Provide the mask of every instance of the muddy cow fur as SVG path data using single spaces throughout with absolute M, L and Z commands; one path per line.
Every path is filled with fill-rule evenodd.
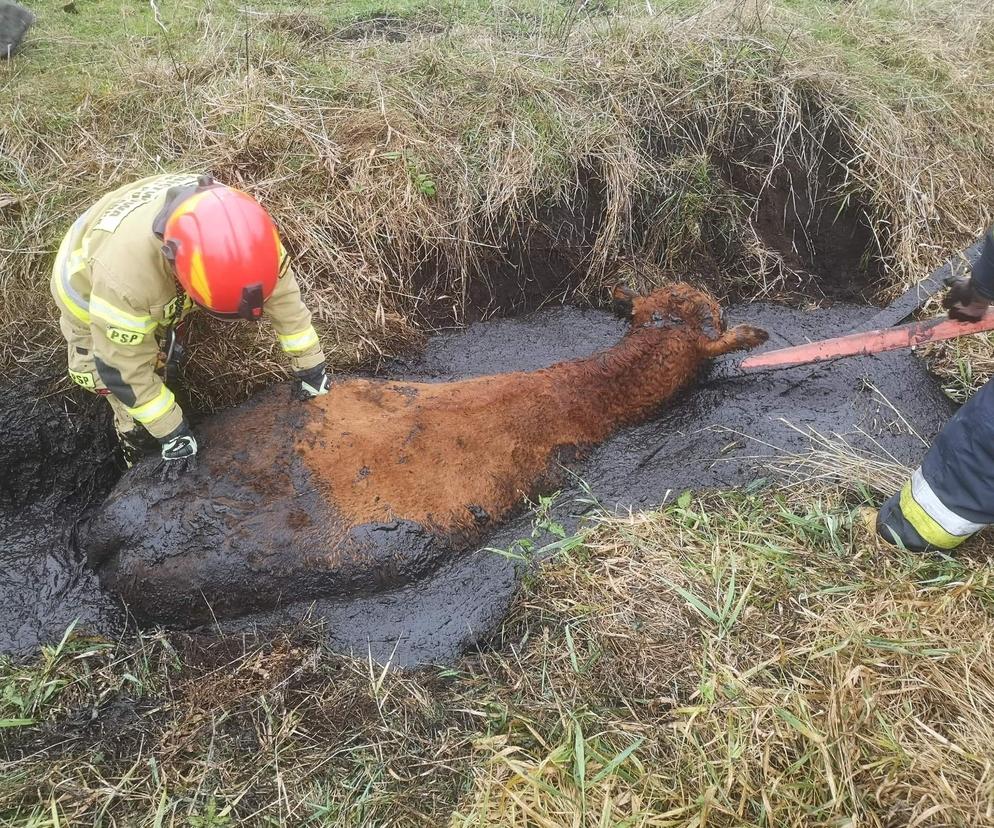
M 675 284 L 641 298 L 622 286 L 614 290 L 615 308 L 630 318 L 631 328 L 617 345 L 592 356 L 538 370 L 485 376 L 454 382 L 424 383 L 351 379 L 335 383 L 327 396 L 304 403 L 293 401 L 285 387 L 262 392 L 244 405 L 212 418 L 197 429 L 203 450 L 196 470 L 175 483 L 160 483 L 151 460 L 141 464 L 125 476 L 85 530 L 84 545 L 105 586 L 117 593 L 139 619 L 176 625 L 195 624 L 330 595 L 381 591 L 419 579 L 449 556 L 477 547 L 482 537 L 531 498 L 556 487 L 563 466 L 622 427 L 647 420 L 662 403 L 694 380 L 707 359 L 764 343 L 766 332 L 743 324 L 725 332 L 719 308 L 711 298 L 686 284 Z

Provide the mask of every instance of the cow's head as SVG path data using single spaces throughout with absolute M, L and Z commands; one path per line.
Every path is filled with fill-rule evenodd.
M 630 320 L 633 331 L 643 327 L 666 327 L 678 324 L 689 324 L 699 328 L 705 333 L 714 336 L 725 330 L 723 314 L 716 301 L 706 293 L 684 283 L 677 283 L 660 288 L 645 296 L 641 296 L 623 284 L 616 285 L 612 290 L 612 297 L 615 313 Z

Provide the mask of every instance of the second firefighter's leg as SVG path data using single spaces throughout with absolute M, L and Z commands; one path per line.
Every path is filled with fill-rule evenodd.
M 948 421 L 927 453 L 922 463 L 902 489 L 885 503 L 878 514 L 877 531 L 886 541 L 918 551 L 930 549 L 951 550 L 987 525 L 994 523 L 994 381 L 989 381 Z

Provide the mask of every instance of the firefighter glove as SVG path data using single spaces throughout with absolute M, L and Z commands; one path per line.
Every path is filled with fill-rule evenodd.
M 198 448 L 196 439 L 184 421 L 178 428 L 165 437 L 160 439 L 161 451 L 160 476 L 163 481 L 174 481 L 196 467 L 196 459 Z
M 970 279 L 961 277 L 951 282 L 949 290 L 942 301 L 943 307 L 947 309 L 949 317 L 957 320 L 970 322 L 979 320 L 986 312 L 991 302 L 976 292 Z
M 307 400 L 319 396 L 327 394 L 331 383 L 326 371 L 325 363 L 322 363 L 312 368 L 296 372 L 297 384 L 295 391 L 295 397 L 299 400 Z

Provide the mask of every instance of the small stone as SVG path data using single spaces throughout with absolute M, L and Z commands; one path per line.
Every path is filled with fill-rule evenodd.
M 0 0 L 0 58 L 6 58 L 14 54 L 21 44 L 25 35 L 35 20 L 34 15 L 27 9 L 9 0 Z

